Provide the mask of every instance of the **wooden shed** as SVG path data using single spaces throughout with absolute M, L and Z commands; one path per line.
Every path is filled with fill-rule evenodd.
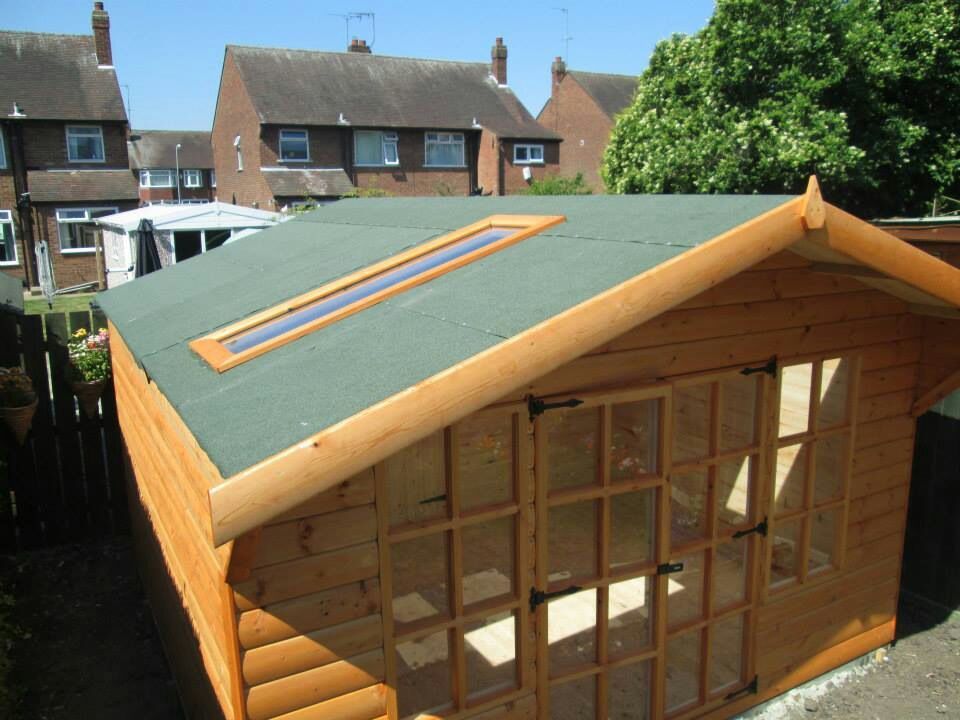
M 408 717 L 602 719 L 728 717 L 893 640 L 916 414 L 960 383 L 960 271 L 824 202 L 813 179 L 804 196 L 629 196 L 345 200 L 263 232 L 261 242 L 234 244 L 101 295 L 112 329 L 115 388 L 135 491 L 131 493 L 144 579 L 189 716 L 292 720 L 395 720 Z

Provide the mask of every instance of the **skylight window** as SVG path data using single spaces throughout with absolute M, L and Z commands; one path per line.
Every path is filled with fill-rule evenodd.
M 191 347 L 213 367 L 221 372 L 396 295 L 518 242 L 564 220 L 562 216 L 504 216 L 491 217 L 429 242 L 333 282 L 191 343 Z

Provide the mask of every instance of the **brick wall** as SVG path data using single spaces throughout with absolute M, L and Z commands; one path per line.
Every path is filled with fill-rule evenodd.
M 541 179 L 547 175 L 555 175 L 560 173 L 560 143 L 556 141 L 501 139 L 493 132 L 486 130 L 481 133 L 478 166 L 478 181 L 485 194 L 499 195 L 516 194 L 523 192 L 530 185 L 523 177 L 524 167 L 530 167 L 532 179 Z M 544 163 L 535 165 L 514 164 L 513 159 L 514 144 L 542 144 L 544 148 Z
M 59 232 L 56 217 L 56 210 L 65 208 L 102 207 L 116 207 L 119 212 L 134 209 L 138 206 L 137 201 L 116 201 L 35 203 L 33 209 L 34 230 L 38 240 L 47 240 L 56 286 L 60 289 L 98 280 L 97 263 L 97 256 L 95 252 L 63 253 L 60 244 Z
M 28 121 L 23 123 L 23 134 L 25 163 L 28 170 L 40 170 L 65 168 L 82 169 L 128 168 L 128 160 L 125 123 L 41 121 Z M 102 127 L 105 163 L 77 163 L 68 161 L 66 131 L 66 125 L 90 125 Z
M 278 166 L 307 169 L 312 168 L 322 168 L 343 167 L 345 159 L 342 137 L 346 132 L 338 127 L 312 127 L 280 126 L 266 125 L 260 130 L 261 138 L 260 151 L 261 163 L 263 167 Z M 279 134 L 281 129 L 308 130 L 310 162 L 279 162 Z
M 567 74 L 554 88 L 554 92 L 537 119 L 541 124 L 560 135 L 564 141 L 559 166 L 560 175 L 572 177 L 581 171 L 587 184 L 597 192 L 602 192 L 605 188 L 598 172 L 613 124 L 612 120 L 602 112 L 591 97 L 576 81 L 572 75 Z
M 25 277 L 24 267 L 25 247 L 23 241 L 23 233 L 19 223 L 19 218 L 16 206 L 16 195 L 13 176 L 9 167 L 10 163 L 8 158 L 8 169 L 0 169 L 0 210 L 11 211 L 14 228 L 14 234 L 16 243 L 17 265 L 0 264 L 0 271 L 22 279 Z
M 261 157 L 260 123 L 232 56 L 228 51 L 225 57 L 211 138 L 214 162 L 218 183 L 217 194 L 221 200 L 247 206 L 257 205 L 264 209 L 273 209 L 273 197 L 260 171 Z M 233 143 L 238 134 L 241 138 L 241 148 L 243 155 L 244 169 L 241 173 L 237 169 L 237 155 Z

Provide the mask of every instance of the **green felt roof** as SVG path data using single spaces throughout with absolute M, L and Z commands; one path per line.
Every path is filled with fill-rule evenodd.
M 378 199 L 344 200 L 99 295 L 98 301 L 136 358 L 172 404 L 226 478 L 362 410 L 791 199 L 787 196 L 673 196 L 618 196 Z M 564 223 L 220 374 L 188 348 L 189 341 L 420 243 L 493 214 L 566 215 Z

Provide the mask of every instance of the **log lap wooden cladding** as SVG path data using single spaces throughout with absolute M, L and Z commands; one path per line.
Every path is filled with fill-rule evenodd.
M 856 353 L 861 362 L 846 532 L 846 568 L 785 591 L 768 593 L 756 606 L 755 668 L 760 680 L 759 693 L 710 711 L 715 718 L 738 712 L 893 639 L 915 424 L 910 414 L 915 398 L 959 358 L 928 343 L 938 333 L 955 338 L 955 326 L 910 314 L 906 303 L 846 277 L 811 272 L 809 261 L 785 251 L 536 381 L 502 400 L 577 390 L 610 389 L 752 363 L 775 354 L 782 360 Z M 384 646 L 376 504 L 373 470 L 368 470 L 280 515 L 260 529 L 243 578 L 231 583 L 225 600 L 226 556 L 212 549 L 209 537 L 209 506 L 201 501 L 217 477 L 197 459 L 203 454 L 188 440 L 184 426 L 123 351 L 116 354 L 121 423 L 154 530 L 163 541 L 165 560 L 183 590 L 183 599 L 223 708 L 242 706 L 249 718 L 369 720 L 385 717 L 389 707 Z M 476 714 L 466 710 L 457 717 L 534 718 L 537 711 L 536 696 L 531 693 Z

